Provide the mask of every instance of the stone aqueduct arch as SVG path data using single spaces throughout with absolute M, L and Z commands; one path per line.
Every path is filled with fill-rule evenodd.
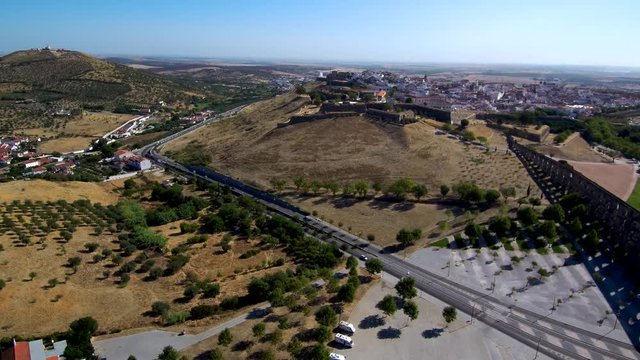
M 624 245 L 627 250 L 628 261 L 635 262 L 640 261 L 640 212 L 619 198 L 578 172 L 559 162 L 517 143 L 510 135 L 508 141 L 509 147 L 525 165 L 535 168 L 547 177 L 542 181 L 549 181 L 560 193 L 579 192 L 587 203 L 590 215 L 599 221 L 608 228 L 613 240 L 620 245 Z

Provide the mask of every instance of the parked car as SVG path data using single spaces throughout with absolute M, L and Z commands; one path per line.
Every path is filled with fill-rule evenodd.
M 366 255 L 362 254 L 361 256 L 360 254 L 360 259 L 364 261 L 367 261 L 368 259 L 368 257 Z
M 335 353 L 330 353 L 329 356 L 330 360 L 346 360 L 346 357 L 343 355 Z

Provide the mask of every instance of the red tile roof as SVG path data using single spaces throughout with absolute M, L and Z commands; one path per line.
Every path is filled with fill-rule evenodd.
M 14 348 L 14 360 L 30 360 L 30 351 L 28 342 L 16 342 Z

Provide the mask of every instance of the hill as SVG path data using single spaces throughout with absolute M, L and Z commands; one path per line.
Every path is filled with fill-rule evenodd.
M 76 51 L 47 49 L 33 49 L 11 53 L 0 58 L 0 126 L 16 128 L 34 125 L 32 121 L 44 118 L 57 109 L 100 108 L 111 110 L 119 105 L 134 104 L 142 106 L 152 104 L 159 100 L 171 103 L 204 93 L 189 83 L 168 77 L 98 59 Z
M 303 110 L 308 98 L 287 94 L 252 106 L 235 117 L 206 127 L 167 145 L 164 152 L 182 161 L 194 161 L 193 154 L 206 154 L 206 161 L 218 170 L 265 188 L 270 188 L 269 180 L 275 177 L 288 180 L 290 185 L 293 178 L 302 175 L 314 180 L 343 182 L 364 180 L 388 184 L 399 178 L 405 177 L 428 185 L 432 195 L 440 185 L 463 180 L 475 181 L 478 185 L 497 189 L 502 186 L 516 186 L 521 194 L 528 186 L 528 176 L 516 159 L 501 152 L 487 152 L 477 147 L 466 145 L 442 135 L 436 135 L 433 127 L 424 122 L 420 122 L 402 127 L 369 120 L 363 117 L 344 117 L 299 124 L 277 129 L 277 123 L 282 122 Z

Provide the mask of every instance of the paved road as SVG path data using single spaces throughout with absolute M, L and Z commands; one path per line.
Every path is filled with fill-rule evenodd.
M 236 317 L 222 324 L 218 325 L 198 334 L 191 334 L 179 335 L 179 333 L 160 330 L 153 330 L 130 335 L 100 340 L 93 342 L 95 348 L 101 359 L 116 360 L 125 360 L 129 355 L 133 355 L 139 360 L 151 360 L 156 359 L 157 355 L 161 353 L 163 348 L 167 346 L 171 346 L 178 350 L 183 349 L 218 334 L 226 328 L 231 328 L 249 319 L 253 318 L 263 311 L 268 307 L 263 305 Z
M 456 283 L 412 264 L 354 235 L 311 216 L 278 198 L 207 168 L 182 165 L 154 151 L 158 146 L 194 130 L 193 127 L 149 145 L 143 149 L 143 154 L 164 165 L 185 173 L 229 186 L 238 194 L 250 196 L 265 204 L 270 210 L 291 218 L 325 241 L 346 245 L 346 252 L 356 256 L 364 255 L 380 258 L 384 263 L 384 271 L 398 278 L 409 276 L 414 278 L 419 289 L 449 304 L 496 329 L 533 348 L 539 350 L 552 358 L 563 359 L 639 359 L 639 353 L 629 344 L 605 337 L 559 321 L 547 318 L 548 314 L 540 314 L 512 306 L 492 297 L 490 293 L 483 293 Z

